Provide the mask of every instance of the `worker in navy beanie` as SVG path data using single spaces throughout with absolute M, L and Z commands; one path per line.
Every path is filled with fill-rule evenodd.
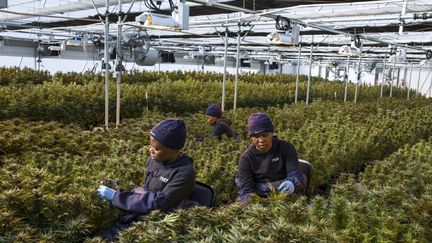
M 251 137 L 252 143 L 240 157 L 238 173 L 235 180 L 239 190 L 239 194 L 237 201 L 243 203 L 248 202 L 250 194 L 254 193 L 262 197 L 267 197 L 271 191 L 269 184 L 280 192 L 285 194 L 298 193 L 304 193 L 305 187 L 307 180 L 305 175 L 300 172 L 297 154 L 295 147 L 287 141 L 281 140 L 274 136 L 274 127 L 271 119 L 266 113 L 253 113 L 248 120 L 248 135 Z
M 213 129 L 211 133 L 211 136 L 218 137 L 216 138 L 221 139 L 223 135 L 225 135 L 230 138 L 232 138 L 238 141 L 241 139 L 240 137 L 231 126 L 231 122 L 229 119 L 222 117 L 223 113 L 220 105 L 218 104 L 210 104 L 206 110 L 204 114 L 207 116 L 207 121 L 209 125 L 213 126 Z
M 192 164 L 193 159 L 180 151 L 184 147 L 186 140 L 186 127 L 183 120 L 170 118 L 162 121 L 150 130 L 150 154 L 146 164 L 145 177 L 143 185 L 130 191 L 121 191 L 102 185 L 98 189 L 98 194 L 101 198 L 109 201 L 116 207 L 132 213 L 133 214 L 122 217 L 117 225 L 101 233 L 102 238 L 109 240 L 115 240 L 119 231 L 123 230 L 129 227 L 142 216 L 147 214 L 154 210 L 160 210 L 166 212 L 170 212 L 178 208 L 185 208 L 196 205 L 197 203 L 188 199 L 190 196 L 194 187 L 196 174 Z
M 182 119 L 166 119 L 158 124 L 150 130 L 150 135 L 160 143 L 170 148 L 177 149 L 181 149 L 185 145 L 187 133 L 185 123 Z

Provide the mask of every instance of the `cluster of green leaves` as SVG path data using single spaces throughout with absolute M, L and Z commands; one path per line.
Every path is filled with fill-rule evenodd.
M 0 86 L 0 120 L 19 118 L 31 121 L 57 121 L 65 123 L 75 123 L 83 127 L 96 126 L 103 123 L 105 106 L 104 85 L 99 76 L 90 75 L 81 77 L 91 79 L 96 81 L 80 85 L 69 81 L 64 85 L 62 81 L 57 78 L 52 82 L 47 82 L 37 85 L 18 85 Z M 184 80 L 172 80 L 168 78 L 164 81 L 141 84 L 122 84 L 121 118 L 133 118 L 140 117 L 144 111 L 149 110 L 167 112 L 174 112 L 179 115 L 188 115 L 204 110 L 208 104 L 219 100 L 221 84 L 220 80 L 214 80 L 210 79 L 204 82 L 199 78 L 205 73 L 195 73 Z M 286 83 L 280 82 L 276 74 L 274 81 L 270 75 L 265 82 L 240 82 L 237 103 L 237 107 L 259 107 L 264 108 L 272 106 L 281 106 L 294 102 L 295 82 Z M 321 81 L 312 84 L 310 100 L 323 99 L 321 100 L 343 100 L 344 84 L 339 82 L 327 82 Z M 379 87 L 362 85 L 357 101 L 377 100 L 379 93 Z M 109 105 L 110 121 L 115 121 L 116 93 L 116 85 L 113 81 L 110 86 Z M 227 107 L 233 106 L 234 83 L 230 80 L 227 84 Z M 299 100 L 305 100 L 306 87 L 303 81 L 299 87 Z M 394 88 L 393 93 L 395 97 L 403 98 L 406 94 L 406 90 Z M 354 94 L 354 87 L 350 85 L 348 98 L 351 99 Z M 165 73 L 166 78 L 172 74 L 174 78 L 181 76 L 176 73 Z M 252 74 L 245 77 L 252 78 Z M 256 74 L 259 78 L 261 74 Z
M 124 120 L 118 129 L 93 132 L 82 131 L 79 126 L 59 123 L 27 122 L 17 119 L 0 122 L 0 225 L 0 241 L 32 241 L 81 242 L 86 239 L 97 242 L 98 238 L 92 238 L 98 231 L 108 227 L 124 213 L 98 198 L 95 191 L 101 178 L 113 178 L 126 189 L 142 184 L 145 173 L 145 162 L 148 156 L 148 135 L 151 128 L 163 118 L 176 115 L 156 112 L 146 112 L 140 119 Z M 300 241 L 348 241 L 366 237 L 368 228 L 360 223 L 358 234 L 354 236 L 355 230 L 347 228 L 355 218 L 370 220 L 364 216 L 360 217 L 362 207 L 356 204 L 357 197 L 352 196 L 354 186 L 352 180 L 341 180 L 327 199 L 315 197 L 309 210 L 304 198 L 291 197 L 283 200 L 277 195 L 270 199 L 244 206 L 230 205 L 236 197 L 236 188 L 234 182 L 238 159 L 249 143 L 246 132 L 247 117 L 252 113 L 264 109 L 256 107 L 239 109 L 226 113 L 244 140 L 239 142 L 224 138 L 221 142 L 213 138 L 205 137 L 204 142 L 196 142 L 194 138 L 209 135 L 211 127 L 206 124 L 204 115 L 181 116 L 186 120 L 189 138 L 184 151 L 193 158 L 198 180 L 212 185 L 217 193 L 217 208 L 212 210 L 199 208 L 167 215 L 155 212 L 121 236 L 124 241 L 154 241 L 162 239 L 176 241 L 251 241 L 284 242 L 288 239 L 296 239 Z M 277 136 L 294 143 L 301 158 L 311 161 L 315 168 L 311 188 L 314 192 L 320 184 L 327 183 L 334 176 L 373 162 L 377 165 L 385 162 L 374 162 L 388 156 L 406 144 L 413 145 L 421 139 L 430 139 L 432 123 L 430 116 L 432 109 L 429 100 L 421 99 L 410 101 L 386 99 L 380 101 L 342 104 L 338 102 L 318 101 L 307 106 L 303 104 L 269 108 L 265 111 L 272 116 Z M 363 181 L 367 187 L 386 182 L 389 166 L 368 183 L 371 172 L 367 169 Z M 398 239 L 405 239 L 405 229 L 415 238 L 416 223 L 414 219 L 407 228 L 388 229 L 392 234 L 397 231 Z M 377 210 L 372 226 L 366 226 L 375 229 L 369 236 L 376 240 L 389 238 L 376 238 L 380 231 L 374 228 L 383 226 L 377 220 L 380 214 Z M 369 205 L 378 209 L 381 205 L 378 196 Z M 427 220 L 419 223 L 423 234 Z M 410 155 L 414 166 L 417 154 Z M 390 218 L 388 227 L 398 218 Z M 411 189 L 415 186 L 413 181 L 408 183 Z M 389 203 L 388 215 L 393 212 Z M 430 175 L 421 180 L 431 180 Z M 349 214 L 352 210 L 358 214 Z M 392 188 L 389 193 L 397 190 Z
M 328 198 L 314 197 L 309 205 L 303 197 L 282 198 L 279 194 L 267 199 L 258 199 L 247 205 L 231 204 L 211 210 L 204 208 L 196 208 L 185 211 L 178 211 L 169 215 L 154 212 L 131 228 L 120 234 L 120 242 L 149 242 L 164 241 L 187 242 L 286 242 L 290 241 L 303 242 L 428 242 L 432 237 L 432 223 L 430 219 L 432 212 L 432 143 L 423 141 L 413 146 L 405 146 L 396 153 L 385 159 L 367 167 L 359 182 L 354 179 L 352 175 L 344 174 L 335 186 Z M 87 242 L 101 242 L 99 237 L 87 240 Z
M 51 76 L 48 71 L 39 71 L 29 68 L 25 68 L 21 69 L 17 67 L 8 68 L 4 67 L 0 67 L 0 86 L 7 85 L 17 85 L 36 84 L 40 84 L 51 79 Z

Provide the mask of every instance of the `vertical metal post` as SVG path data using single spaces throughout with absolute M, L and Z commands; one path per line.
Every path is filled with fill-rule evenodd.
M 407 0 L 405 0 L 403 3 L 402 7 L 401 16 L 404 16 L 406 12 L 407 6 Z M 403 22 L 401 22 L 399 28 L 399 34 L 400 36 L 403 32 Z
M 222 96 L 222 104 L 221 106 L 223 112 L 225 107 L 226 87 L 226 79 L 227 73 L 226 75 L 227 69 L 227 57 L 228 39 L 228 28 L 226 27 L 225 35 L 225 39 L 224 48 L 225 46 L 224 55 L 224 61 L 223 78 Z
M 296 78 L 295 95 L 295 102 L 296 104 L 298 100 L 299 78 L 300 68 L 301 52 L 301 42 L 302 36 L 300 36 L 299 48 L 298 55 L 297 69 Z
M 313 58 L 312 60 L 313 52 L 313 47 L 314 35 L 312 35 L 312 39 L 310 49 L 311 47 L 310 54 L 310 64 L 308 78 L 307 86 L 306 99 L 306 103 L 308 106 L 309 102 L 310 88 L 311 78 L 312 66 Z
M 121 93 L 121 76 L 122 68 L 120 68 L 122 65 L 122 54 L 121 50 L 122 48 L 121 44 L 122 36 L 122 0 L 118 0 L 119 10 L 117 25 L 117 31 L 116 62 L 116 68 L 115 66 L 116 74 L 116 86 L 117 90 L 116 97 L 116 127 L 118 127 L 120 123 L 120 115 Z
M 380 98 L 384 97 L 383 96 L 383 92 L 384 84 L 386 80 L 385 81 L 386 72 L 385 74 L 386 66 L 386 59 L 384 55 L 383 68 L 383 75 L 381 85 Z
M 234 95 L 234 101 L 233 108 L 234 110 L 237 108 L 237 104 L 238 86 L 239 66 L 240 60 L 240 37 L 241 31 L 240 27 L 240 23 L 239 22 L 238 29 L 239 27 L 237 39 L 237 44 L 236 61 L 236 67 L 235 78 Z
M 357 80 L 355 86 L 355 90 L 354 103 L 358 102 L 357 101 L 358 93 L 358 86 L 361 80 L 361 64 L 362 56 L 360 53 L 359 58 L 357 69 Z
M 431 98 L 429 97 L 431 97 L 432 85 L 432 77 L 431 80 L 430 85 L 427 91 L 428 93 L 429 91 L 429 95 L 427 97 Z M 426 93 L 425 94 L 426 96 Z
M 418 96 L 419 90 L 420 85 L 421 77 L 422 66 L 419 66 L 418 81 L 416 91 L 416 97 Z
M 396 59 L 396 57 L 394 60 L 392 72 L 392 76 L 391 74 L 392 77 L 390 89 L 390 92 L 389 97 L 392 97 L 393 86 L 395 77 L 394 70 L 395 72 Z
M 345 79 L 345 83 L 344 98 L 344 102 L 347 102 L 348 84 L 349 76 L 349 69 L 350 65 L 351 57 L 352 56 L 348 55 L 347 66 L 346 65 Z
M 109 68 L 109 52 L 108 54 L 109 48 L 109 0 L 106 0 L 106 4 L 105 23 L 105 29 L 104 34 L 105 38 L 104 45 L 104 52 L 105 72 L 105 128 L 108 129 L 109 115 L 108 117 L 109 107 L 109 75 L 110 77 Z
M 412 79 L 413 63 L 411 62 L 410 74 L 409 79 L 408 85 L 407 100 L 411 99 L 410 98 L 411 81 Z

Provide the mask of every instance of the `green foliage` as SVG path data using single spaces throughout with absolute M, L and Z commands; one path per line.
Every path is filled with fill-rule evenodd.
M 312 90 L 319 99 L 310 104 L 290 104 L 293 96 L 293 80 L 286 80 L 284 75 L 265 76 L 248 74 L 249 84 L 240 84 L 239 103 L 244 108 L 224 112 L 243 139 L 240 143 L 226 138 L 219 140 L 209 137 L 210 129 L 202 112 L 208 103 L 219 99 L 220 74 L 171 72 L 167 73 L 132 73 L 128 84 L 123 85 L 124 117 L 140 117 L 124 120 L 118 128 L 105 131 L 82 131 L 82 125 L 97 124 L 102 106 L 102 87 L 98 75 L 88 74 L 81 77 L 76 74 L 56 75 L 55 80 L 39 85 L 13 85 L 0 87 L 0 102 L 4 120 L 0 121 L 0 242 L 102 242 L 96 235 L 100 230 L 108 228 L 126 213 L 97 198 L 96 189 L 102 178 L 111 178 L 128 190 L 143 183 L 148 154 L 148 136 L 150 128 L 166 117 L 179 116 L 186 120 L 188 131 L 188 140 L 184 151 L 193 158 L 198 180 L 212 185 L 217 192 L 216 207 L 212 209 L 200 207 L 167 215 L 158 211 L 153 212 L 131 228 L 121 233 L 121 242 L 330 242 L 428 242 L 432 237 L 431 213 L 432 205 L 432 183 L 431 102 L 426 99 L 405 100 L 391 99 L 376 100 L 377 90 L 373 87 L 361 87 L 362 97 L 357 104 L 334 101 L 334 89 L 343 90 L 343 84 L 315 81 Z M 246 126 L 248 115 L 258 111 L 265 111 L 273 118 L 276 135 L 293 143 L 296 147 L 300 158 L 308 160 L 315 166 L 310 191 L 315 192 L 323 185 L 335 182 L 326 196 L 313 196 L 309 201 L 302 196 L 273 194 L 269 199 L 255 198 L 248 206 L 234 203 L 237 191 L 234 182 L 239 157 L 249 143 Z M 233 84 L 228 81 L 228 94 L 233 90 Z M 195 137 L 205 137 L 203 142 L 196 142 Z M 148 91 L 149 100 L 141 98 Z M 360 175 L 354 174 L 364 170 Z
M 0 67 L 0 86 L 7 85 L 16 85 L 37 84 L 41 84 L 46 81 L 50 80 L 51 76 L 48 71 L 37 71 L 29 68 L 25 68 L 21 69 L 17 67 L 8 68 L 4 67 Z
M 33 121 L 58 121 L 64 123 L 74 123 L 84 127 L 96 126 L 104 121 L 105 91 L 104 77 L 99 74 L 87 73 L 83 74 L 71 73 L 56 73 L 52 78 L 48 77 L 50 81 L 44 82 L 35 81 L 35 85 L 14 85 L 0 86 L 0 120 L 18 118 Z M 133 72 L 125 74 L 122 86 L 121 118 L 134 118 L 139 117 L 146 111 L 174 112 L 178 115 L 189 115 L 204 110 L 208 104 L 220 100 L 221 75 L 216 73 L 190 72 L 181 72 Z M 237 105 L 239 107 L 258 107 L 265 108 L 293 103 L 294 99 L 295 84 L 293 76 L 279 74 L 267 76 L 260 74 L 247 74 L 240 77 Z M 345 84 L 340 82 L 330 82 L 315 78 L 311 88 L 311 95 L 310 100 L 337 100 L 342 101 Z M 358 101 L 369 101 L 378 99 L 381 87 L 362 85 L 360 89 Z M 111 77 L 109 97 L 109 121 L 115 121 L 116 97 L 116 81 Z M 229 78 L 226 89 L 227 99 L 227 107 L 233 107 L 234 82 Z M 305 100 L 306 88 L 303 76 L 299 88 L 299 101 Z M 393 97 L 402 98 L 406 97 L 406 89 L 393 88 Z M 354 94 L 354 86 L 350 83 L 348 97 L 352 101 Z M 17 72 L 17 70 L 10 69 L 8 73 Z

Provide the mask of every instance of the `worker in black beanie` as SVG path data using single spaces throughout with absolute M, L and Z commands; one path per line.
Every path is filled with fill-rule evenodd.
M 178 208 L 185 208 L 197 205 L 197 203 L 188 199 L 192 192 L 195 182 L 196 174 L 192 164 L 193 159 L 180 151 L 184 147 L 186 139 L 186 129 L 184 121 L 180 119 L 167 119 L 154 126 L 150 133 L 150 155 L 147 160 L 146 169 L 146 174 L 143 185 L 130 191 L 118 191 L 104 185 L 100 185 L 98 189 L 98 196 L 111 202 L 113 206 L 132 213 L 122 218 L 118 224 L 111 229 L 102 232 L 101 236 L 107 240 L 114 241 L 119 231 L 123 230 L 129 227 L 142 216 L 154 210 L 160 210 L 166 212 L 170 212 Z
M 220 140 L 224 134 L 225 135 L 230 138 L 232 138 L 238 141 L 241 139 L 240 137 L 234 130 L 231 126 L 231 121 L 226 118 L 225 119 L 222 115 L 222 110 L 220 105 L 218 104 L 210 104 L 206 110 L 204 114 L 207 116 L 207 121 L 209 125 L 213 126 L 213 129 L 211 135 L 216 137 Z
M 273 135 L 274 131 L 274 127 L 270 117 L 264 113 L 253 113 L 248 120 L 248 133 L 251 138 L 252 143 L 240 157 L 239 164 L 238 174 L 235 181 L 239 189 L 239 194 L 237 201 L 243 203 L 248 202 L 250 198 L 250 194 L 254 193 L 262 197 L 267 197 L 271 191 L 271 186 L 279 192 L 287 195 L 293 193 L 303 193 L 307 180 L 306 175 L 300 172 L 299 167 L 299 163 L 295 147 L 289 142 L 279 139 Z

